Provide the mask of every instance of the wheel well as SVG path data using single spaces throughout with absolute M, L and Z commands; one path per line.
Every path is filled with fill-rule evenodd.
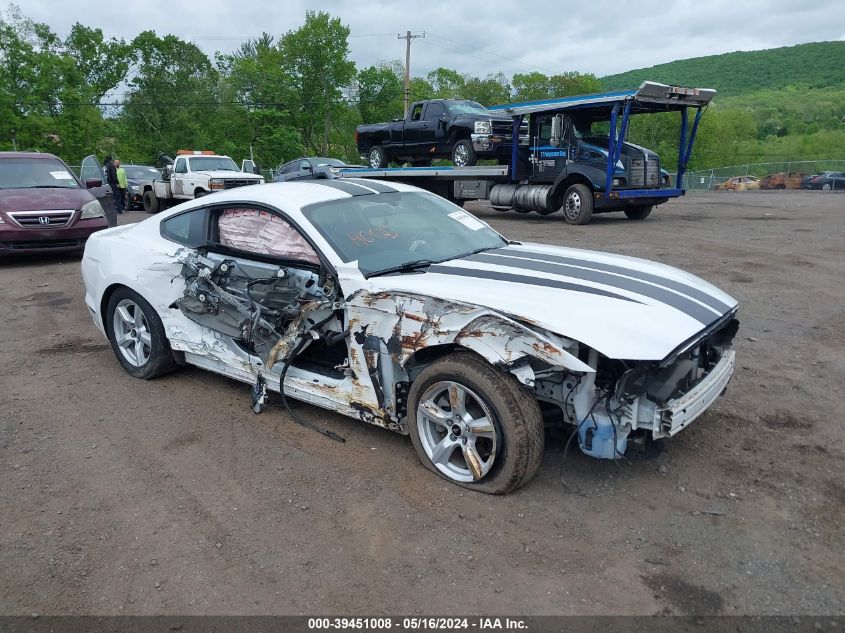
M 152 191 L 152 186 L 150 185 L 145 185 L 143 189 L 144 194 L 145 193 L 149 191 Z
M 568 187 L 574 184 L 582 184 L 588 187 L 592 192 L 593 188 L 593 184 L 587 177 L 579 173 L 573 173 L 568 175 L 556 184 L 554 190 L 553 195 L 560 198 L 562 202 L 564 192 L 565 192 Z
M 115 283 L 106 288 L 103 294 L 99 308 L 102 323 L 107 335 L 110 333 L 110 325 L 107 318 L 106 312 L 110 298 L 117 289 L 124 287 L 128 287 L 121 284 Z
M 450 144 L 453 144 L 460 140 L 464 139 L 471 140 L 471 131 L 467 128 L 459 128 L 453 129 L 450 133 Z
M 411 382 L 426 367 L 441 358 L 454 352 L 459 349 L 466 349 L 456 344 L 442 344 L 427 347 L 417 350 L 406 360 L 403 366 Z
M 201 187 L 197 187 L 194 191 L 194 196 L 196 197 L 198 193 L 207 193 L 209 192 L 205 189 Z

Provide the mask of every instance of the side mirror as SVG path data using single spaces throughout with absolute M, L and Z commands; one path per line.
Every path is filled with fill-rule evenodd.
M 102 186 L 102 179 L 90 178 L 84 181 L 85 186 L 87 189 L 96 188 Z
M 551 123 L 551 131 L 550 146 L 558 147 L 560 144 L 562 133 L 562 117 L 559 115 L 557 115 L 552 118 Z
M 301 168 L 305 171 L 313 171 L 313 166 L 309 165 L 303 165 Z

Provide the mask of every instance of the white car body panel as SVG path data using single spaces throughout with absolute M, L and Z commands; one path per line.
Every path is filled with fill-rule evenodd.
M 645 260 L 577 249 L 516 243 L 475 256 L 435 264 L 426 272 L 365 278 L 354 262 L 344 262 L 300 210 L 310 204 L 348 198 L 349 194 L 320 182 L 289 182 L 219 192 L 214 196 L 187 202 L 142 222 L 98 232 L 88 240 L 82 264 L 86 303 L 98 328 L 105 333 L 102 314 L 109 289 L 121 284 L 144 296 L 160 316 L 172 349 L 184 353 L 185 361 L 251 384 L 261 374 L 270 389 L 278 390 L 282 364 L 263 363 L 227 337 L 186 317 L 173 303 L 185 296 L 184 257 L 193 250 L 161 237 L 160 224 L 170 216 L 192 208 L 227 203 L 259 204 L 280 210 L 307 235 L 336 271 L 346 323 L 348 360 L 344 378 L 333 378 L 292 366 L 283 385 L 286 395 L 400 432 L 408 432 L 401 394 L 391 386 L 414 379 L 416 351 L 441 344 L 467 348 L 515 375 L 520 382 L 543 398 L 560 403 L 570 421 L 576 422 L 596 405 L 594 386 L 598 356 L 625 361 L 661 361 L 717 321 L 729 317 L 736 309 L 736 301 L 713 285 L 678 269 Z M 676 433 L 679 428 L 661 424 L 662 412 L 653 407 L 621 414 L 618 423 L 609 415 L 610 423 L 621 429 L 650 428 L 656 438 Z M 719 374 L 682 404 L 696 414 L 683 419 L 682 428 L 708 407 L 728 382 L 733 367 L 732 352 L 730 365 L 720 364 Z M 577 391 L 571 399 L 548 381 L 549 372 L 578 376 Z M 420 191 L 402 183 L 382 183 L 396 191 Z M 616 457 L 616 448 L 595 456 Z M 546 368 L 538 377 L 536 367 Z

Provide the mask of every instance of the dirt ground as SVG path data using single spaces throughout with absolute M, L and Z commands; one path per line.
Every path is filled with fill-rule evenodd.
M 0 614 L 84 614 L 842 614 L 845 610 L 845 502 L 843 413 L 845 398 L 845 196 L 806 192 L 692 194 L 660 207 L 647 220 L 633 223 L 619 214 L 599 216 L 587 227 L 568 227 L 561 219 L 468 207 L 511 238 L 614 251 L 676 265 L 712 281 L 741 301 L 737 373 L 724 398 L 652 460 L 618 463 L 593 460 L 571 450 L 563 462 L 564 436 L 550 436 L 540 474 L 527 487 L 503 498 L 475 494 L 448 484 L 420 466 L 409 439 L 301 404 L 297 411 L 348 438 L 342 445 L 292 423 L 276 401 L 260 416 L 250 412 L 248 387 L 192 368 L 146 383 L 125 374 L 86 313 L 77 256 L 0 261 Z M 143 212 L 132 212 L 121 222 L 141 221 Z

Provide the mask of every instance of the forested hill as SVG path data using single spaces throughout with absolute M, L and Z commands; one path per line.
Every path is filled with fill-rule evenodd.
M 810 88 L 845 87 L 845 41 L 810 43 L 758 51 L 736 52 L 681 60 L 603 77 L 600 81 L 607 90 L 637 87 L 643 80 L 651 80 L 669 84 L 713 88 L 717 89 L 719 96 L 736 96 L 764 89 L 779 89 L 788 86 L 801 85 Z

